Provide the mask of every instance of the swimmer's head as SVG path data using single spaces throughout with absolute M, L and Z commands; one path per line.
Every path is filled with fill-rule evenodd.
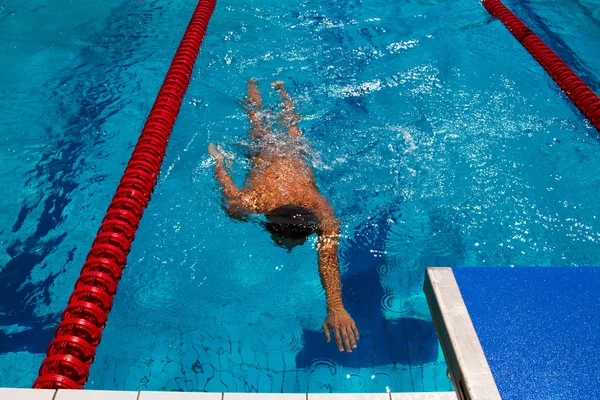
M 276 244 L 291 251 L 295 246 L 303 244 L 310 235 L 315 233 L 317 222 L 315 215 L 310 209 L 304 207 L 293 205 L 286 205 L 277 208 L 264 215 L 268 221 L 264 223 L 265 228 L 271 235 Z

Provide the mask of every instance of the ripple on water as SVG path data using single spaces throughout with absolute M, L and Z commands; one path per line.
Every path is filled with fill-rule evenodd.
M 364 377 L 357 373 L 348 373 L 343 376 L 342 380 L 343 386 L 346 392 L 350 393 L 355 392 L 355 393 L 359 392 L 363 392 L 367 391 L 368 386 L 367 381 Z
M 256 332 L 248 336 L 249 343 L 253 350 L 259 353 L 270 353 L 297 354 L 303 347 L 303 339 L 301 330 L 297 323 L 291 323 L 288 321 L 281 321 L 268 314 L 262 314 L 258 319 L 255 326 L 260 329 L 260 335 Z
M 368 380 L 369 382 L 369 391 L 377 393 L 386 392 L 390 392 L 398 388 L 398 384 L 395 376 L 389 371 L 382 369 L 377 369 L 372 372 Z
M 156 279 L 152 280 L 152 284 L 147 283 L 149 274 L 145 273 L 130 274 L 132 277 L 129 282 L 127 293 L 128 300 L 126 304 L 130 305 L 133 308 L 141 310 L 154 310 L 158 309 L 165 310 L 173 306 L 178 300 L 175 295 L 177 288 L 174 280 L 165 278 L 159 273 L 155 275 Z
M 388 261 L 377 266 L 377 270 L 380 276 L 383 277 L 388 277 L 393 275 L 394 270 L 394 266 L 389 263 Z
M 408 317 L 412 317 L 413 310 L 414 306 L 413 302 L 413 298 L 396 294 L 385 294 L 382 299 L 382 306 L 385 312 L 394 318 Z
M 427 254 L 431 256 L 446 257 L 450 257 L 458 254 L 462 246 L 455 232 L 438 232 L 431 235 L 429 241 L 427 245 Z
M 385 274 L 381 273 L 383 277 L 389 277 L 401 275 L 404 275 L 408 272 L 420 271 L 422 268 L 418 259 L 412 259 L 405 257 L 395 257 L 393 258 L 389 258 L 386 264 L 385 270 Z
M 336 381 L 339 381 L 339 377 L 343 372 L 342 367 L 333 361 L 328 359 L 316 359 L 306 370 L 306 374 L 310 381 L 319 384 L 332 384 Z M 337 387 L 337 384 L 333 385 Z

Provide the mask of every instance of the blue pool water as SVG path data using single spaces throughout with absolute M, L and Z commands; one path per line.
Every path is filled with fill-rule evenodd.
M 576 266 L 599 265 L 600 209 L 596 196 L 600 188 L 600 145 L 597 133 L 500 22 L 491 18 L 477 1 L 393 1 L 231 0 L 218 3 L 177 123 L 156 190 L 140 226 L 87 387 L 99 389 L 181 390 L 287 392 L 433 391 L 452 390 L 421 288 L 425 267 L 434 265 Z M 3 195 L 0 199 L 0 386 L 30 386 L 100 222 L 191 13 L 195 1 L 90 1 L 83 5 L 64 0 L 5 1 L 0 4 L 0 130 Z M 320 286 L 313 241 L 289 253 L 274 246 L 259 225 L 234 223 L 222 212 L 206 147 L 214 141 L 236 155 L 235 177 L 240 183 L 248 167 L 241 144 L 249 123 L 237 104 L 250 77 L 259 78 L 268 103 L 278 101 L 267 89 L 271 80 L 284 80 L 303 115 L 302 128 L 313 146 L 313 165 L 321 191 L 329 197 L 344 226 L 340 254 L 346 304 L 363 335 L 357 352 L 344 356 L 325 344 L 320 328 L 325 317 L 324 293 Z M 546 40 L 599 92 L 598 40 L 600 29 L 597 1 L 507 2 Z

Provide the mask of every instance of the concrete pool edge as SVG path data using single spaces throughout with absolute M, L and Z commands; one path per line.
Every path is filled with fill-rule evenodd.
M 24 389 L 0 388 L 0 398 L 4 400 L 107 400 L 241 400 L 255 400 L 259 399 L 270 400 L 456 400 L 457 398 L 454 392 L 375 393 L 347 394 L 323 394 L 313 393 L 309 394 L 243 393 L 171 392 L 135 391 L 119 391 L 44 389 Z
M 427 268 L 424 285 L 424 290 L 441 346 L 448 366 L 449 376 L 453 383 L 459 400 L 480 399 L 486 399 L 493 400 L 501 398 L 491 371 L 451 268 Z

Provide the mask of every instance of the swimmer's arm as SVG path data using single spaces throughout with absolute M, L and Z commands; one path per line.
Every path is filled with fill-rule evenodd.
M 341 280 L 339 269 L 338 251 L 339 235 L 339 227 L 333 224 L 319 231 L 319 236 L 317 244 L 319 272 L 321 279 L 322 285 L 326 293 L 326 305 L 328 312 L 334 312 L 344 310 L 342 299 Z
M 242 193 L 226 170 L 223 165 L 223 156 L 217 151 L 212 144 L 209 148 L 209 152 L 215 160 L 214 174 L 221 187 L 223 198 L 223 206 L 225 210 L 232 218 L 243 219 L 244 215 L 249 211 L 243 206 L 243 202 L 241 201 Z
M 345 346 L 347 351 L 351 352 L 352 348 L 356 348 L 356 341 L 360 337 L 354 321 L 346 311 L 342 299 L 341 278 L 339 269 L 338 248 L 340 233 L 339 223 L 335 217 L 332 208 L 327 202 L 323 202 L 320 206 L 315 209 L 315 213 L 321 221 L 317 246 L 319 270 L 322 285 L 326 293 L 326 305 L 328 314 L 323 327 L 328 343 L 330 339 L 330 330 L 333 331 L 339 351 L 343 351 Z
M 214 171 L 215 177 L 220 184 L 223 196 L 228 202 L 235 201 L 241 197 L 241 193 L 237 186 L 231 177 L 225 169 L 221 163 L 217 162 Z
M 236 219 L 243 220 L 246 215 L 250 212 L 244 205 L 242 198 L 242 193 L 232 179 L 221 163 L 216 163 L 214 172 L 216 178 L 219 182 L 222 190 L 223 200 L 223 207 L 229 216 Z

